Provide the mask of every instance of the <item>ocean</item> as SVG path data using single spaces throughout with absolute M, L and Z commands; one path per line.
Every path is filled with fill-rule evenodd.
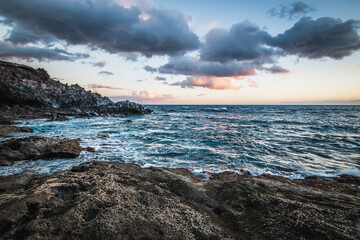
M 49 174 L 70 169 L 74 166 L 93 160 L 126 163 L 133 162 L 144 167 L 156 166 L 161 167 L 185 167 L 204 179 L 211 173 L 230 171 L 238 172 L 242 170 L 250 171 L 253 176 L 266 173 L 293 178 L 303 178 L 310 175 L 335 176 L 342 174 L 360 175 L 360 106 L 280 106 L 256 105 L 232 106 L 154 105 L 149 107 L 155 111 L 150 115 L 83 118 L 76 118 L 61 122 L 49 122 L 45 119 L 28 120 L 19 122 L 19 126 L 25 125 L 34 129 L 34 133 L 17 133 L 15 137 L 24 137 L 34 135 L 51 137 L 80 138 L 82 147 L 95 147 L 96 153 L 84 152 L 78 157 L 74 159 L 23 161 L 10 166 L 0 166 L 0 175 L 9 175 L 28 170 L 34 170 L 42 174 Z

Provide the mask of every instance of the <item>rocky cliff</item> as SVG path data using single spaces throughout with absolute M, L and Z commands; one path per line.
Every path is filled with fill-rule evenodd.
M 4 115 L 11 115 L 18 118 L 31 117 L 46 117 L 60 115 L 91 116 L 121 114 L 141 114 L 150 113 L 151 110 L 144 108 L 142 105 L 128 101 L 124 101 L 115 103 L 108 98 L 92 92 L 87 91 L 78 85 L 70 85 L 64 84 L 51 78 L 47 72 L 43 69 L 36 69 L 23 65 L 0 61 L 0 109 Z

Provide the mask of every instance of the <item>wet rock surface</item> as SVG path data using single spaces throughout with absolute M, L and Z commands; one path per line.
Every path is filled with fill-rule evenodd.
M 10 125 L 1 125 L 0 123 L 0 137 L 7 137 L 13 133 L 18 132 L 28 133 L 32 133 L 33 131 L 33 129 L 27 127 L 23 127 Z
M 121 164 L 98 162 L 92 162 L 75 167 L 69 172 L 43 176 L 35 175 L 31 172 L 0 178 L 0 238 L 9 239 L 27 238 L 32 239 L 360 239 L 360 199 L 359 178 L 346 175 L 336 178 L 315 178 L 294 180 L 268 175 L 253 177 L 248 175 L 224 174 L 207 181 L 200 180 L 185 169 L 143 168 L 133 164 Z
M 125 114 L 129 115 L 134 114 L 143 114 L 150 113 L 152 110 L 144 108 L 142 105 L 128 101 L 123 101 L 115 103 L 108 98 L 92 92 L 88 91 L 78 85 L 68 85 L 52 79 L 44 69 L 36 69 L 23 65 L 0 61 L 0 108 L 3 118 L 17 119 L 30 118 L 38 118 L 42 117 L 49 118 L 53 120 L 65 120 L 65 116 L 87 116 L 85 117 L 104 115 Z
M 74 158 L 80 155 L 80 154 L 83 149 L 79 144 L 80 140 L 78 139 L 65 139 L 42 137 L 34 136 L 26 138 L 22 138 L 12 139 L 0 142 L 0 160 L 2 161 L 2 165 L 6 165 L 5 163 L 10 163 L 14 161 L 28 160 L 43 159 L 66 158 Z

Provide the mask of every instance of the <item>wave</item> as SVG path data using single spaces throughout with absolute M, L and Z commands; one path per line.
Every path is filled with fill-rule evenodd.
M 213 108 L 205 108 L 201 110 L 205 111 L 209 111 L 220 112 L 228 111 L 228 108 L 226 107 L 215 107 Z

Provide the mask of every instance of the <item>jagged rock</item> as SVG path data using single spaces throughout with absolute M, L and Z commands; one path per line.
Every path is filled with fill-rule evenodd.
M 185 169 L 143 168 L 133 164 L 123 164 L 99 162 L 93 162 L 74 167 L 70 172 L 58 173 L 48 176 L 34 176 L 32 172 L 0 178 L 0 239 L 190 239 L 360 239 L 359 213 L 360 209 L 360 189 L 358 183 L 359 178 L 343 176 L 337 178 L 293 180 L 275 176 L 265 175 L 258 177 L 243 175 L 236 176 L 228 173 L 208 181 L 200 180 Z M 336 187 L 332 190 L 322 188 L 323 181 Z
M 88 91 L 76 84 L 71 86 L 52 79 L 44 69 L 36 69 L 23 65 L 0 61 L 0 109 L 4 115 L 21 118 L 28 117 L 34 117 L 53 116 L 54 114 L 84 116 L 91 116 L 119 114 L 144 114 L 151 113 L 151 109 L 145 109 L 142 105 L 128 101 L 124 101 L 115 103 L 108 98 L 95 93 Z
M 29 160 L 36 159 L 42 159 L 65 158 L 73 158 L 79 156 L 81 151 L 83 150 L 79 143 L 80 139 L 64 139 L 41 137 L 35 136 L 31 136 L 31 137 L 19 139 L 11 139 L 6 141 L 0 142 L 0 160 L 11 161 Z

